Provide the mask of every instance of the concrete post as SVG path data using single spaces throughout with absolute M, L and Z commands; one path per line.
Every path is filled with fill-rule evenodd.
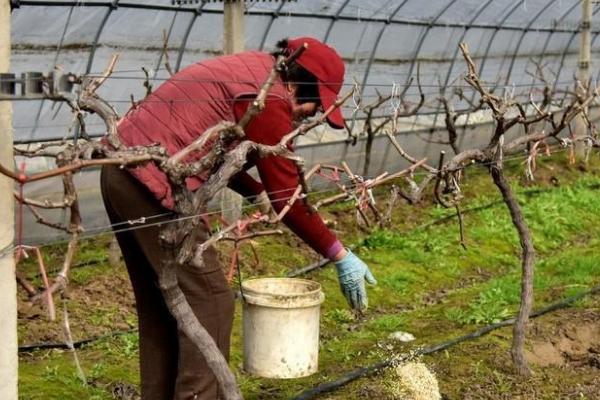
M 224 4 L 223 37 L 223 48 L 224 54 L 231 54 L 244 51 L 245 45 L 245 28 L 244 20 L 245 2 L 240 0 L 225 0 Z M 231 190 L 227 189 L 222 191 L 221 202 L 222 215 L 229 223 L 237 220 L 241 217 L 242 211 L 242 196 Z
M 13 192 L 14 184 L 12 180 L 0 175 L 0 399 L 7 400 L 17 400 L 18 368 L 17 317 L 16 280 L 14 259 L 11 251 L 5 251 L 12 247 L 14 238 L 14 211 Z M 12 127 L 12 104 L 7 101 L 0 101 L 0 163 L 9 168 L 14 165 L 12 147 L 13 142 Z M 0 72 L 9 72 L 11 50 L 10 37 L 10 0 L 0 0 Z
M 592 9 L 592 0 L 582 0 L 582 18 L 580 26 L 581 34 L 578 70 L 578 78 L 582 83 L 586 84 L 589 79 L 589 75 L 591 59 L 591 31 Z
M 245 23 L 244 18 L 245 6 L 245 2 L 240 0 L 226 0 L 224 4 L 223 45 L 224 53 L 229 54 L 244 51 L 245 45 Z
M 592 0 L 582 0 L 582 17 L 580 25 L 580 47 L 578 65 L 577 78 L 583 87 L 584 88 L 577 89 L 583 91 L 587 90 L 589 78 L 590 78 L 591 48 L 591 31 L 592 9 Z M 575 131 L 577 135 L 583 135 L 587 133 L 587 129 L 585 121 L 582 116 L 578 116 L 575 120 Z M 576 152 L 579 156 L 583 156 L 585 151 L 585 146 L 581 143 L 576 143 Z M 587 108 L 583 111 L 587 112 Z

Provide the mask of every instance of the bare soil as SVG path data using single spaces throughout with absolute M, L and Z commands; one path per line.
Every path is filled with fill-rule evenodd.
M 588 366 L 600 369 L 600 313 L 591 309 L 577 314 L 579 319 L 573 320 L 568 317 L 550 324 L 535 323 L 531 333 L 535 335 L 531 340 L 530 349 L 527 353 L 527 359 L 532 363 L 541 367 L 554 366 L 566 368 Z
M 111 332 L 130 329 L 137 326 L 135 314 L 135 304 L 131 286 L 123 267 L 119 267 L 114 274 L 109 275 L 103 274 L 94 275 L 94 279 L 83 284 L 71 283 L 66 297 L 55 296 L 55 305 L 57 317 L 56 321 L 50 321 L 46 305 L 28 303 L 26 293 L 20 293 L 18 310 L 19 326 L 19 344 L 35 344 L 45 342 L 53 342 L 64 343 L 62 324 L 65 302 L 69 318 L 70 325 L 75 341 L 97 336 Z M 94 266 L 87 266 L 86 268 L 94 268 Z
M 585 309 L 566 309 L 542 316 L 530 322 L 526 346 L 527 350 L 526 354 L 532 370 L 531 377 L 520 377 L 515 374 L 509 354 L 509 346 L 512 335 L 511 328 L 504 328 L 480 339 L 464 343 L 449 349 L 447 354 L 438 354 L 424 358 L 424 362 L 432 367 L 440 383 L 440 389 L 444 399 L 491 399 L 496 400 L 521 399 L 525 400 L 550 399 L 600 399 L 600 313 L 597 307 Z M 600 299 L 596 298 L 592 301 L 598 306 Z

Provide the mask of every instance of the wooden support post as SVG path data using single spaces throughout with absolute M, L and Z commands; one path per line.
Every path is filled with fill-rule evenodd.
M 244 20 L 245 2 L 241 0 L 225 0 L 224 5 L 223 38 L 223 48 L 224 54 L 231 54 L 244 51 L 245 45 L 245 33 Z M 222 216 L 229 222 L 233 222 L 241 218 L 242 210 L 242 196 L 229 189 L 223 189 L 221 197 L 221 202 Z
M 0 176 L 0 339 L 0 399 L 7 400 L 18 400 L 18 357 L 16 280 L 14 259 L 11 250 L 14 238 L 14 222 L 13 181 L 5 176 Z M 0 101 L 0 163 L 6 166 L 13 166 L 12 105 L 10 101 Z M 9 71 L 11 47 L 10 40 L 10 0 L 0 0 L 0 73 Z

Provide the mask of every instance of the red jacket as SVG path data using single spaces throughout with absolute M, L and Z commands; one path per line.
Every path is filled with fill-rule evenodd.
M 131 109 L 118 124 L 118 134 L 126 146 L 160 144 L 172 155 L 187 146 L 207 129 L 222 121 L 237 122 L 244 113 L 250 101 L 255 97 L 271 70 L 274 60 L 270 54 L 258 52 L 246 52 L 220 57 L 194 64 L 175 74 L 136 107 Z M 262 183 L 257 182 L 244 172 L 237 175 L 231 182 L 233 188 L 245 196 L 256 195 L 266 190 L 276 211 L 282 209 L 298 184 L 298 177 L 294 163 L 281 157 L 265 157 L 251 160 L 257 167 Z M 292 130 L 291 109 L 291 100 L 282 82 L 278 79 L 269 92 L 265 110 L 251 121 L 246 130 L 247 138 L 256 142 L 271 145 L 278 143 L 283 136 Z M 302 201 L 296 201 L 284 219 L 284 223 L 315 250 L 330 259 L 341 249 L 341 244 L 317 214 L 311 214 Z M 166 176 L 153 162 L 130 168 L 131 173 L 147 186 L 164 207 L 172 209 L 174 205 L 170 186 Z M 202 175 L 186 179 L 187 188 L 193 191 L 200 187 L 209 177 Z M 207 151 L 199 151 L 186 161 L 200 159 Z

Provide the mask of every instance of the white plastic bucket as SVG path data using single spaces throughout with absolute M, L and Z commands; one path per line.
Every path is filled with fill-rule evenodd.
M 318 371 L 319 331 L 320 306 L 324 299 L 320 284 L 309 280 L 286 278 L 264 278 L 243 281 L 242 286 L 244 299 L 243 306 L 244 368 L 249 374 L 270 378 L 295 378 L 307 376 Z

